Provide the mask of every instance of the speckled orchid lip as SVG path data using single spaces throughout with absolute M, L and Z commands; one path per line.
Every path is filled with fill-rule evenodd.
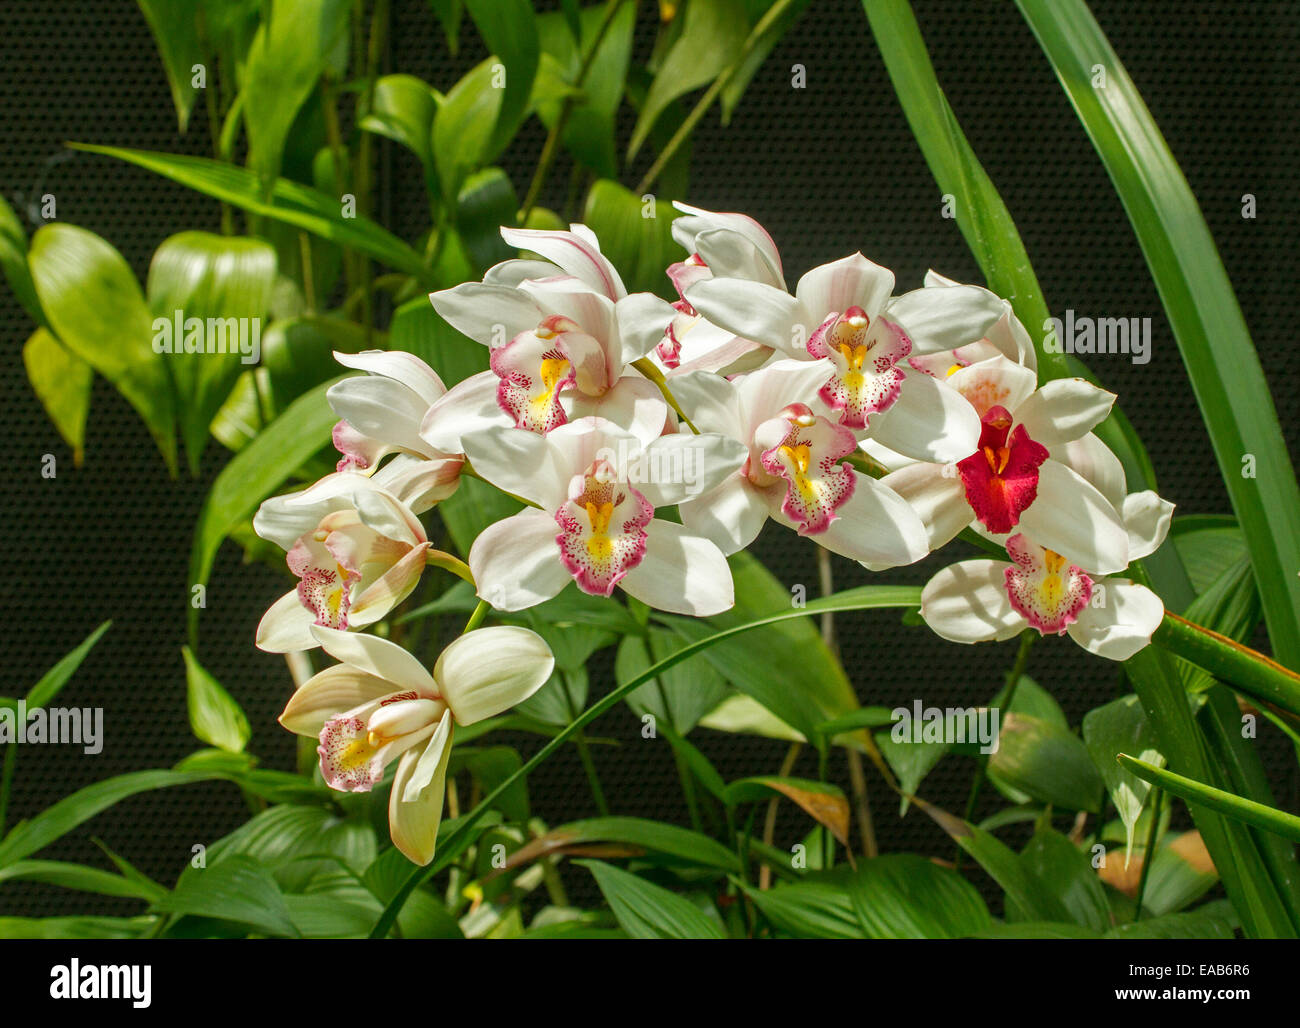
M 561 531 L 555 536 L 562 562 L 581 590 L 593 595 L 608 596 L 628 572 L 640 564 L 646 551 L 647 539 L 645 528 L 653 518 L 654 508 L 643 494 L 619 478 L 613 464 L 599 458 L 572 481 L 567 502 L 554 514 Z
M 849 429 L 812 412 L 805 404 L 795 403 L 785 408 L 778 417 L 765 423 L 757 435 L 765 441 L 776 440 L 761 451 L 760 464 L 764 471 L 788 484 L 781 511 L 797 524 L 799 534 L 815 534 L 824 531 L 837 516 L 836 511 L 853 495 L 856 477 L 849 463 L 836 463 L 856 449 L 856 439 Z
M 814 358 L 830 358 L 835 373 L 819 392 L 820 398 L 840 414 L 841 423 L 851 428 L 865 428 L 871 414 L 885 411 L 897 400 L 905 377 L 904 372 L 894 365 L 909 355 L 912 345 L 902 330 L 881 318 L 872 319 L 861 306 L 852 306 L 843 312 L 829 315 L 807 341 L 807 352 Z
M 1005 569 L 1005 583 L 1010 604 L 1041 634 L 1064 634 L 1067 628 L 1078 620 L 1079 613 L 1086 607 L 1092 597 L 1094 585 L 1090 576 L 1056 552 L 1031 542 L 1022 534 L 1015 534 L 1007 542 L 1007 552 L 1015 563 Z
M 509 343 L 491 353 L 490 368 L 500 378 L 496 400 L 501 409 L 515 420 L 516 427 L 542 433 L 566 423 L 567 418 L 561 402 L 562 391 L 576 383 L 576 369 L 564 342 L 565 334 L 579 330 L 577 325 L 562 316 L 547 317 L 534 331 L 519 334 Z
M 447 708 L 440 698 L 421 695 L 412 689 L 392 693 L 378 700 L 328 719 L 320 730 L 318 752 L 322 776 L 328 786 L 340 791 L 369 792 L 382 778 L 385 767 L 404 752 L 424 742 L 432 736 Z
M 967 501 L 977 517 L 989 531 L 1000 534 L 1010 532 L 1018 523 L 1022 513 L 1034 500 L 1037 494 L 1040 466 L 1050 457 L 1047 448 L 1032 440 L 1023 425 L 1013 425 L 1013 417 L 1003 406 L 993 406 L 984 414 L 977 452 L 957 463 Z

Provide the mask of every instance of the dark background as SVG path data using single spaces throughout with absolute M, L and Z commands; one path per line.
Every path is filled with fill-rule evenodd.
M 8 369 L 0 380 L 0 427 L 8 469 L 3 507 L 8 557 L 0 574 L 0 695 L 19 695 L 105 617 L 115 623 L 62 696 L 63 704 L 105 707 L 105 750 L 91 759 L 72 746 L 22 749 L 10 820 L 33 815 L 75 788 L 128 770 L 168 766 L 198 746 L 188 732 L 181 648 L 188 595 L 186 570 L 194 519 L 225 451 L 211 444 L 200 480 L 170 481 L 140 421 L 105 382 L 96 382 L 83 468 L 77 470 L 24 378 L 20 348 L 33 327 L 6 289 L 0 289 L 0 337 Z M 1122 356 L 1091 358 L 1091 367 L 1120 399 L 1151 452 L 1164 493 L 1185 513 L 1230 510 L 1168 325 L 1123 210 L 1038 47 L 1011 2 L 913 0 L 935 66 L 964 130 L 1014 215 L 1054 313 L 1153 318 L 1153 360 L 1135 367 Z M 980 277 L 954 222 L 941 219 L 939 193 L 912 139 L 857 0 L 817 0 L 758 73 L 728 128 L 711 113 L 696 133 L 689 200 L 708 209 L 745 211 L 762 222 L 779 242 L 788 278 L 857 249 L 896 271 L 900 289 L 918 286 L 927 266 L 968 282 Z M 1230 0 L 1093 0 L 1094 11 L 1155 115 L 1205 212 L 1255 339 L 1293 454 L 1297 437 L 1297 362 L 1294 338 L 1296 99 L 1300 4 Z M 119 247 L 142 281 L 155 246 L 180 228 L 218 229 L 216 202 L 109 159 L 61 151 L 66 139 L 205 155 L 208 141 L 199 116 L 188 137 L 178 137 L 167 85 L 144 19 L 128 0 L 6 1 L 0 8 L 0 188 L 21 214 L 31 197 L 55 193 L 59 219 L 91 229 Z M 847 668 L 864 703 L 963 705 L 988 700 L 1012 660 L 1014 643 L 976 648 L 950 646 L 884 612 L 841 616 L 838 626 Z M 294 741 L 273 721 L 291 687 L 283 660 L 253 648 L 255 623 L 288 582 L 264 567 L 241 565 L 238 547 L 225 545 L 209 586 L 201 659 L 244 705 L 253 726 L 251 749 L 270 767 L 293 767 Z M 232 787 L 215 785 L 156 792 L 119 804 L 41 855 L 104 865 L 91 834 L 162 881 L 171 883 L 197 843 L 211 843 L 249 815 Z M 616 813 L 682 820 L 684 813 L 668 746 L 639 739 L 635 718 L 623 707 L 596 727 L 624 744 L 595 754 Z M 389 69 L 416 74 L 443 90 L 485 54 L 468 25 L 459 57 L 450 57 L 427 3 L 395 0 Z M 1119 666 L 1085 657 L 1068 639 L 1037 645 L 1028 670 L 1058 698 L 1072 722 L 1122 689 Z M 534 810 L 552 823 L 593 813 L 576 755 L 567 749 L 530 778 Z M 949 854 L 952 846 L 921 813 L 899 820 L 895 803 L 872 771 L 873 806 L 882 849 Z M 0 914 L 129 913 L 135 904 L 17 883 L 0 889 Z M 776 771 L 786 744 L 701 731 L 694 736 L 726 778 Z M 426 225 L 419 177 L 403 154 L 387 154 L 389 188 L 380 199 L 382 221 L 409 240 Z M 770 526 L 757 550 L 783 582 L 818 588 L 812 549 Z M 942 806 L 961 809 L 972 769 L 968 758 L 948 758 L 922 790 Z M 1295 807 L 1297 776 L 1285 742 L 1267 729 L 1260 742 L 1282 803 Z M 522 193 L 541 147 L 542 130 L 533 120 L 503 162 Z M 836 586 L 861 584 L 867 573 L 837 558 Z M 952 554 L 890 577 L 919 584 Z M 653 32 L 654 4 L 643 1 L 639 43 L 643 56 Z M 794 842 L 807 823 L 783 818 L 777 842 Z M 558 206 L 566 169 L 561 163 L 545 202 Z M 1257 196 L 1258 218 L 1241 218 L 1243 193 Z M 57 479 L 39 475 L 45 452 L 58 457 Z M 791 89 L 793 64 L 806 66 L 807 88 Z

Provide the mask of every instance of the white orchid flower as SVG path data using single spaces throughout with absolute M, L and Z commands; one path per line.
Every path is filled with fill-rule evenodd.
M 971 643 L 1007 639 L 1032 626 L 1042 634 L 1067 634 L 1088 651 L 1113 660 L 1126 660 L 1146 645 L 1165 615 L 1162 601 L 1152 591 L 1129 580 L 1090 573 L 1058 553 L 1033 541 L 1023 532 L 1009 537 L 1006 546 L 1011 563 L 989 558 L 965 561 L 939 571 L 923 589 L 921 615 L 935 633 L 952 642 Z M 1173 506 L 1150 491 L 1129 496 L 1123 504 L 1131 557 L 1136 560 L 1156 550 L 1168 532 Z
M 432 305 L 447 322 L 470 338 L 489 346 L 496 402 L 517 427 L 544 433 L 574 418 L 599 415 L 621 424 L 644 420 L 651 431 L 661 433 L 669 413 L 655 384 L 627 367 L 647 355 L 661 339 L 675 312 L 667 302 L 649 293 L 627 294 L 615 270 L 600 253 L 593 236 L 580 225 L 569 233 L 502 229 L 503 237 L 514 245 L 536 250 L 556 263 L 525 260 L 509 261 L 490 270 L 482 283 L 467 283 L 431 294 Z
M 264 501 L 253 521 L 256 534 L 285 548 L 289 568 L 299 581 L 295 589 L 285 594 L 268 609 L 257 628 L 256 645 L 269 652 L 293 652 L 317 646 L 311 631 L 313 624 L 343 630 L 374 624 L 407 598 L 421 578 L 431 546 L 420 521 L 400 497 L 383 489 L 389 476 L 384 468 L 374 479 L 347 472 L 332 474 L 306 490 Z
M 317 626 L 312 631 L 325 651 L 342 662 L 317 673 L 295 692 L 278 720 L 290 732 L 319 739 L 320 770 L 327 785 L 339 791 L 367 792 L 379 783 L 388 764 L 398 761 L 389 801 L 390 835 L 395 846 L 412 862 L 425 866 L 434 858 L 454 729 L 492 717 L 527 699 L 548 680 L 555 663 L 546 642 L 528 629 L 504 626 L 478 629 L 460 636 L 441 653 L 431 675 L 415 657 L 390 640 Z
M 738 441 L 717 435 L 670 435 L 646 441 L 601 418 L 587 417 L 558 428 L 544 436 L 515 431 L 474 433 L 464 437 L 466 452 L 477 474 L 500 488 L 536 505 L 486 528 L 473 543 L 468 560 L 481 598 L 500 610 L 520 610 L 552 598 L 572 579 L 587 594 L 610 596 L 616 586 L 654 608 L 705 617 L 729 609 L 734 603 L 732 578 L 724 556 L 713 543 L 675 523 L 653 517 L 657 508 L 671 506 L 717 486 L 742 463 L 746 450 Z
M 674 379 L 674 393 L 697 427 L 742 441 L 748 453 L 744 464 L 713 490 L 680 505 L 683 524 L 713 541 L 728 554 L 750 545 L 770 516 L 827 548 L 878 570 L 913 563 L 928 553 L 925 528 L 916 512 L 894 492 L 842 462 L 858 445 L 851 430 L 815 412 L 802 400 L 814 394 L 826 375 L 826 363 L 783 360 L 733 380 L 700 371 Z
M 705 319 L 735 335 L 760 342 L 803 360 L 826 360 L 827 374 L 816 394 L 834 413 L 839 422 L 854 431 L 869 427 L 879 443 L 918 460 L 949 460 L 972 450 L 979 436 L 979 425 L 967 406 L 940 388 L 933 378 L 905 365 L 913 347 L 905 331 L 886 310 L 894 283 L 893 273 L 858 254 L 810 270 L 798 282 L 794 296 L 776 284 L 718 277 L 697 282 L 687 289 L 687 298 Z
M 1110 412 L 1115 396 L 1081 379 L 1057 379 L 1037 388 L 1035 372 L 1000 355 L 955 370 L 944 381 L 944 388 L 965 398 L 982 421 L 978 447 L 956 463 L 916 463 L 897 469 L 881 479 L 918 509 L 930 533 L 930 547 L 935 550 L 970 525 L 997 541 L 1018 530 L 1085 567 L 1102 574 L 1120 571 L 1129 564 L 1124 524 L 1112 500 L 1066 462 L 1076 455 L 1093 451 L 1091 442 L 1073 450 L 1068 444 L 1081 440 Z
M 699 315 L 685 295 L 693 284 L 716 276 L 762 282 L 784 290 L 784 279 L 780 255 L 769 234 L 753 219 L 741 214 L 712 212 L 677 202 L 673 205 L 684 214 L 672 224 L 672 236 L 689 254 L 686 260 L 671 264 L 666 272 L 680 296 L 672 306 L 678 312 L 651 357 L 670 377 L 696 369 L 730 375 L 759 367 L 773 354 L 772 348 L 721 329 Z

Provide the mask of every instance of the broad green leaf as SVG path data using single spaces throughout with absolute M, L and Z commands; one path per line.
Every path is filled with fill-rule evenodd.
M 298 227 L 341 246 L 358 250 L 395 269 L 423 280 L 431 279 L 431 273 L 421 256 L 405 243 L 374 222 L 359 215 L 345 219 L 341 201 L 287 179 L 277 179 L 267 196 L 263 194 L 255 174 L 250 171 L 205 158 L 84 144 L 69 144 L 75 149 L 111 156 L 146 169 L 204 194 L 257 214 Z
M 922 857 L 910 854 L 892 854 L 861 861 L 849 889 L 854 909 L 869 938 L 964 938 L 978 935 L 991 927 L 992 921 L 985 903 L 975 888 L 957 873 Z
M 676 295 L 665 273 L 667 266 L 682 257 L 681 250 L 670 234 L 672 223 L 679 214 L 670 202 L 638 197 L 616 181 L 601 179 L 593 184 L 588 194 L 583 220 L 599 237 L 603 254 L 619 269 L 629 292 L 646 291 L 665 297 Z
M 1183 799 L 1190 804 L 1207 807 L 1242 823 L 1268 831 L 1292 842 L 1300 842 L 1300 817 L 1267 806 L 1134 758 L 1126 754 L 1119 754 L 1117 758 L 1122 765 L 1139 777 Z
M 867 937 L 867 932 L 856 912 L 850 888 L 842 879 L 835 881 L 803 881 L 792 884 L 785 884 L 765 890 L 742 886 L 747 897 L 779 933 L 797 938 L 838 939 L 858 939 Z
M 1016 0 L 1100 156 L 1135 229 L 1184 360 L 1229 496 L 1249 547 L 1274 650 L 1282 663 L 1300 667 L 1300 518 L 1300 492 L 1268 385 L 1242 314 L 1211 235 L 1185 177 L 1134 83 L 1083 0 Z M 1249 478 L 1242 473 L 1247 455 L 1265 472 Z M 1104 68 L 1106 88 L 1094 87 L 1094 68 Z
M 80 466 L 84 459 L 85 430 L 90 405 L 93 374 L 91 366 L 59 342 L 57 338 L 44 328 L 37 328 L 24 345 L 23 360 L 29 382 L 49 417 L 62 437 L 72 449 L 75 465 Z
M 326 401 L 325 393 L 331 383 L 324 383 L 298 399 L 250 443 L 235 455 L 215 480 L 198 517 L 189 568 L 189 585 L 206 584 L 219 544 L 235 525 L 252 515 L 259 504 L 315 454 L 327 441 L 336 418 Z M 188 613 L 192 646 L 197 636 L 198 608 L 191 606 Z
M 250 737 L 250 727 L 242 709 L 224 688 L 198 661 L 189 647 L 185 645 L 182 650 L 186 668 L 188 713 L 192 732 L 202 741 L 221 749 L 233 752 L 243 752 Z
M 632 134 L 628 150 L 628 161 L 634 158 L 663 110 L 673 100 L 713 81 L 740 57 L 749 31 L 745 0 L 691 0 L 686 4 L 683 24 L 673 44 L 658 67 Z
M 201 868 L 189 867 L 182 873 L 173 892 L 155 902 L 154 909 L 169 913 L 212 918 L 250 926 L 258 932 L 274 936 L 296 937 L 300 934 L 293 923 L 279 887 L 267 869 L 249 857 L 237 856 Z
M 806 742 L 808 738 L 781 720 L 756 700 L 743 693 L 736 692 L 728 696 L 713 709 L 699 719 L 698 725 L 717 731 L 756 735 L 767 738 L 779 739 L 795 742 Z
M 166 895 L 166 890 L 159 886 L 151 887 L 137 880 L 81 864 L 39 860 L 21 860 L 0 869 L 0 883 L 7 881 L 32 881 L 100 895 L 154 901 Z
M 1094 709 L 1085 716 L 1082 723 L 1082 733 L 1085 744 L 1126 830 L 1125 864 L 1132 853 L 1134 844 L 1134 829 L 1150 792 L 1150 784 L 1128 772 L 1116 762 L 1115 757 L 1121 752 L 1138 754 L 1139 758 L 1158 766 L 1163 765 L 1165 760 L 1156 747 L 1153 734 L 1138 698 L 1131 694 Z
M 530 0 L 465 0 L 465 8 L 481 34 L 489 52 L 495 55 L 504 67 L 505 79 L 503 87 L 494 86 L 502 93 L 498 115 L 488 142 L 489 153 L 500 153 L 514 136 L 525 116 L 538 66 L 540 51 L 534 12 Z
M 499 784 L 507 779 L 512 779 L 508 787 L 499 796 L 496 803 L 505 818 L 510 822 L 527 823 L 530 813 L 529 797 L 526 778 L 511 778 L 523 764 L 517 750 L 507 746 L 493 746 L 481 749 L 459 748 L 452 753 L 453 767 L 468 769 L 482 791 L 490 792 Z
M 1035 799 L 1064 809 L 1096 811 L 1102 795 L 1103 782 L 1083 742 L 1067 730 L 1030 715 L 1011 712 L 1003 715 L 997 750 L 989 758 L 988 766 L 1002 781 Z
M 110 620 L 102 623 L 84 640 L 75 648 L 59 660 L 29 691 L 26 696 L 26 705 L 29 710 L 45 707 L 57 696 L 86 658 L 91 650 L 112 624 Z
M 561 825 L 530 841 L 510 856 L 507 866 L 514 867 L 567 847 L 600 842 L 626 844 L 691 865 L 738 873 L 740 866 L 736 854 L 707 836 L 681 827 L 645 819 L 626 817 L 600 817 Z
M 457 82 L 447 94 L 434 119 L 432 141 L 434 157 L 437 167 L 442 195 L 446 197 L 457 196 L 463 183 L 470 173 L 495 159 L 497 152 L 491 145 L 498 121 L 504 116 L 503 100 L 506 90 L 493 83 L 499 76 L 499 63 L 492 57 L 476 66 Z
M 32 818 L 15 826 L 0 843 L 0 868 L 5 867 L 40 850 L 97 814 L 124 799 L 142 792 L 227 777 L 220 773 L 145 770 L 109 778 L 85 787 L 65 797 Z
M 40 918 L 0 917 L 0 939 L 100 940 L 141 938 L 152 929 L 155 919 L 147 917 L 124 918 L 104 917 L 60 917 Z
M 426 183 L 436 196 L 437 179 L 432 147 L 432 127 L 439 100 L 438 94 L 423 80 L 409 74 L 393 74 L 380 77 L 375 84 L 370 108 L 360 121 L 360 128 L 386 137 L 406 147 L 419 159 L 425 172 Z
M 19 303 L 39 325 L 43 325 L 45 320 L 35 290 L 27 260 L 28 244 L 25 230 L 12 208 L 4 198 L 0 196 L 0 269 Z
M 1244 537 L 1234 518 L 1222 515 L 1184 515 L 1175 518 L 1171 524 L 1170 537 L 1174 543 L 1196 594 L 1203 593 L 1228 570 L 1242 559 L 1249 559 L 1249 551 Z
M 155 318 L 152 335 L 155 350 L 168 343 L 163 359 L 176 386 L 181 431 L 192 473 L 197 474 L 212 420 L 228 396 L 239 373 L 261 360 L 262 322 L 270 306 L 276 271 L 276 252 L 261 239 L 218 235 L 190 230 L 166 239 L 154 253 L 147 281 L 148 302 Z
M 166 74 L 178 120 L 180 132 L 185 133 L 197 91 L 194 84 L 194 66 L 206 63 L 198 29 L 198 18 L 204 0 L 136 0 L 151 30 Z M 217 88 L 215 77 L 217 70 L 214 66 L 206 70 L 214 77 L 208 84 L 210 88 Z
M 950 749 L 946 742 L 927 742 L 896 738 L 893 729 L 875 733 L 874 738 L 877 747 L 896 778 L 900 791 L 900 817 L 905 814 L 916 791 L 924 779 Z
M 705 714 L 716 708 L 730 690 L 718 671 L 705 662 L 697 662 L 676 667 L 643 686 L 628 698 L 629 705 L 640 714 L 651 713 L 658 719 L 671 724 L 678 733 L 684 735 L 690 732 Z M 615 668 L 616 678 L 620 681 L 629 679 L 683 645 L 679 637 L 667 629 L 652 626 L 647 636 L 626 635 L 619 644 Z
M 1100 933 L 1110 927 L 1110 913 L 1105 891 L 1087 855 L 1063 835 L 1048 828 L 1039 828 L 1019 856 L 1019 860 L 1028 875 L 1039 883 L 1063 904 L 1073 921 Z
M 610 906 L 620 926 L 633 938 L 652 939 L 721 939 L 723 935 L 719 927 L 697 907 L 679 895 L 611 865 L 595 860 L 574 862 L 589 869 Z
M 866 728 L 876 728 L 893 723 L 895 719 L 892 708 L 872 706 L 860 708 L 818 726 L 819 734 L 829 737 Z
M 279 176 L 285 143 L 300 108 L 315 91 L 319 78 L 330 62 L 332 49 L 345 42 L 351 5 L 345 0 L 274 0 L 249 49 L 242 82 L 244 101 L 243 115 L 249 142 L 248 163 L 268 188 Z
M 1228 901 L 1215 901 L 1193 911 L 1163 915 L 1115 926 L 1106 933 L 1106 937 L 1124 939 L 1235 939 L 1234 929 L 1241 923 Z
M 35 287 L 53 332 L 63 344 L 110 381 L 140 414 L 173 473 L 176 461 L 175 414 L 172 382 L 162 357 L 152 348 L 152 318 L 133 273 L 118 251 L 96 234 L 68 224 L 54 223 L 42 227 L 33 237 L 29 260 Z
M 1146 889 L 1143 895 L 1143 906 L 1156 916 L 1180 911 L 1201 897 L 1219 881 L 1218 874 L 1198 832 L 1191 831 L 1172 836 L 1167 835 L 1161 839 L 1151 866 Z

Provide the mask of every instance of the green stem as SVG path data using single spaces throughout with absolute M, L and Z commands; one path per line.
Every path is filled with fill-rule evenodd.
M 466 634 L 478 628 L 486 617 L 491 608 L 490 604 L 484 600 L 480 600 L 467 622 L 463 630 L 462 634 Z
M 665 377 L 658 367 L 648 358 L 643 357 L 633 362 L 631 366 L 641 373 L 658 387 L 665 400 L 678 416 L 691 430 L 696 435 L 700 434 L 699 430 L 691 421 L 672 394 Z
M 719 75 L 684 120 L 633 191 L 637 195 L 643 195 L 656 180 L 694 130 L 698 123 L 733 77 L 749 58 L 773 23 L 783 16 L 794 0 L 776 0 L 751 30 L 737 59 Z
M 914 609 L 920 603 L 920 588 L 905 586 L 874 586 L 867 595 L 860 589 L 851 589 L 835 596 L 813 601 L 802 608 L 795 608 L 722 630 L 711 636 L 689 643 L 609 692 L 561 730 L 518 769 L 500 783 L 460 821 L 442 842 L 443 848 L 453 845 L 461 835 L 469 831 L 503 793 L 519 779 L 529 774 L 553 755 L 577 732 L 614 707 L 633 691 L 670 668 L 719 642 L 755 629 L 795 618 L 817 615 L 828 609 L 839 611 L 888 608 Z M 436 861 L 428 867 L 414 869 L 390 902 L 370 933 L 371 938 L 385 938 L 404 904 L 414 890 L 440 867 Z
M 1136 895 L 1135 921 L 1140 920 L 1142 916 L 1142 905 L 1151 868 L 1154 861 L 1164 791 L 1157 787 L 1152 787 L 1153 794 L 1150 824 L 1147 837 L 1138 889 Z
M 610 815 L 610 810 L 597 769 L 595 765 L 585 733 L 579 729 L 574 735 L 574 741 L 589 784 L 593 800 L 599 814 L 606 817 Z M 573 700 L 573 693 L 568 673 L 561 671 L 560 681 L 564 691 L 565 699 L 571 721 L 579 715 Z
M 524 225 L 536 204 L 559 149 L 563 134 L 578 100 L 575 95 L 567 95 L 562 103 L 560 111 L 546 138 L 538 164 L 518 216 L 519 225 Z M 626 0 L 608 0 L 604 15 L 587 51 L 583 55 L 582 62 L 573 84 L 575 90 L 580 91 L 603 41 L 619 9 Z

